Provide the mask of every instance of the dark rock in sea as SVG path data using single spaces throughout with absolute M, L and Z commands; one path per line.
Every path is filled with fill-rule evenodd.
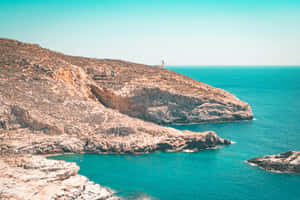
M 291 173 L 295 173 L 300 174 L 300 152 L 298 151 L 287 151 L 287 152 L 275 155 L 271 155 L 262 157 L 255 158 L 248 160 L 248 163 L 262 168 L 268 170 L 276 172 Z

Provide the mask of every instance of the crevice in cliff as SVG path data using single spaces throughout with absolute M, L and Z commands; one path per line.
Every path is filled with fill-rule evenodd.
M 132 104 L 130 98 L 122 97 L 115 94 L 105 89 L 102 89 L 94 85 L 89 85 L 90 90 L 91 92 L 96 98 L 100 103 L 107 107 L 118 110 L 122 113 L 127 114 L 131 112 Z
M 93 85 L 88 86 L 90 87 L 91 92 L 98 101 L 102 104 L 107 107 L 110 107 L 110 105 L 108 105 L 105 101 L 104 102 L 102 98 L 103 96 L 103 91 L 97 87 Z
M 2 129 L 6 130 L 7 129 L 6 122 L 4 121 L 0 121 L 0 129 Z

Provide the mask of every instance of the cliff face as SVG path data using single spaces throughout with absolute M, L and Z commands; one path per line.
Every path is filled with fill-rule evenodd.
M 15 153 L 31 153 L 35 154 L 46 153 L 81 152 L 104 153 L 142 153 L 162 150 L 167 151 L 196 150 L 208 148 L 220 144 L 230 144 L 228 140 L 221 139 L 214 132 L 200 133 L 185 133 L 171 128 L 163 127 L 128 116 L 117 111 L 106 107 L 106 103 L 98 99 L 115 101 L 117 108 L 130 110 L 128 103 L 128 98 L 116 96 L 90 78 L 81 63 L 77 64 L 61 58 L 69 57 L 43 49 L 35 45 L 21 43 L 9 40 L 0 40 L 1 57 L 0 78 L 0 123 L 2 152 Z M 83 57 L 82 61 L 89 60 Z M 166 148 L 164 144 L 168 144 Z
M 131 65 L 124 67 L 112 67 L 114 74 L 113 80 L 117 80 L 118 85 L 109 85 L 107 80 L 103 80 L 102 84 L 104 84 L 108 91 L 118 98 L 111 99 L 99 98 L 109 107 L 117 109 L 121 112 L 129 115 L 135 117 L 161 124 L 182 123 L 218 122 L 223 121 L 249 120 L 253 118 L 251 110 L 248 104 L 241 101 L 234 96 L 223 90 L 212 87 L 187 77 L 166 69 L 158 69 L 153 67 L 137 65 Z M 126 106 L 118 107 L 119 102 L 125 102 Z M 128 77 L 124 80 L 123 76 Z M 112 66 L 118 65 L 114 63 Z
M 225 140 L 219 137 L 213 132 L 196 133 L 187 131 L 181 131 L 151 123 L 198 122 L 252 119 L 252 114 L 248 104 L 242 102 L 232 95 L 222 90 L 214 88 L 171 71 L 149 66 L 113 60 L 105 60 L 68 56 L 42 48 L 37 45 L 22 43 L 14 40 L 0 39 L 0 144 L 1 164 L 7 168 L 15 168 L 21 172 L 35 174 L 27 170 L 41 158 L 29 157 L 24 158 L 31 160 L 26 168 L 9 163 L 9 155 L 40 154 L 62 153 L 66 152 L 79 153 L 144 153 L 158 151 L 195 151 L 213 147 L 217 145 L 230 144 L 230 140 Z M 11 195 L 13 190 L 13 184 L 7 186 L 5 182 L 13 183 L 16 181 L 21 184 L 24 180 L 13 178 L 0 172 L 2 183 L 0 180 L 1 195 Z M 49 189 L 47 185 L 37 185 L 38 188 L 44 188 Z M 89 182 L 81 182 L 84 187 L 89 187 Z M 100 191 L 98 186 L 91 186 L 96 190 Z M 58 187 L 63 182 L 55 182 Z M 52 197 L 59 199 L 54 192 Z M 80 189 L 79 194 L 85 194 Z M 15 156 L 15 162 L 19 162 Z M 43 168 L 41 165 L 35 168 Z M 76 197 L 69 199 L 81 199 Z M 74 169 L 71 174 L 75 174 Z M 32 186 L 34 191 L 36 186 Z M 59 191 L 56 186 L 55 191 Z
M 121 114 L 123 113 L 159 123 L 180 122 L 213 121 L 252 118 L 249 106 L 225 91 L 211 87 L 171 71 L 148 66 L 118 61 L 94 59 L 68 56 L 41 48 L 37 45 L 27 44 L 12 40 L 0 39 L 0 123 L 3 151 L 10 152 L 45 153 L 70 152 L 99 152 L 122 153 L 149 152 L 161 150 L 172 151 L 205 149 L 220 144 L 227 144 L 231 142 L 219 138 L 214 132 L 200 133 L 185 133 L 171 128 L 163 127 Z M 186 115 L 193 116 L 193 120 L 191 121 Z M 69 138 L 70 143 L 66 142 L 65 138 Z M 161 145 L 168 143 L 167 147 Z M 24 139 L 22 135 L 28 136 Z M 193 106 L 197 104 L 197 109 Z
M 114 60 L 100 59 L 95 59 L 69 56 L 43 49 L 36 45 L 20 43 L 16 41 L 1 39 L 1 57 L 0 66 L 5 67 L 9 66 L 10 70 L 23 70 L 23 80 L 27 78 L 27 73 L 31 73 L 36 78 L 40 78 L 42 82 L 51 78 L 57 80 L 62 80 L 66 84 L 80 86 L 84 93 L 96 97 L 104 106 L 119 110 L 122 113 L 145 120 L 161 124 L 178 123 L 191 123 L 247 120 L 252 119 L 253 115 L 248 104 L 241 101 L 231 94 L 221 89 L 215 88 L 187 77 L 166 69 L 160 69 L 156 67 Z
M 84 68 L 91 78 L 95 80 L 97 86 L 103 89 L 98 96 L 99 101 L 108 107 L 117 109 L 121 112 L 131 116 L 161 124 L 182 123 L 219 122 L 224 121 L 249 120 L 254 117 L 248 104 L 239 100 L 233 95 L 221 89 L 215 88 L 185 76 L 166 69 L 160 69 L 155 67 L 124 62 L 120 61 L 104 60 L 95 60 L 95 64 L 89 66 L 85 65 Z M 103 77 L 96 74 L 105 74 Z
M 248 160 L 248 163 L 262 168 L 268 170 L 277 172 L 290 173 L 295 173 L 300 174 L 300 152 L 298 151 L 290 151 L 276 155 L 272 155 L 255 158 Z

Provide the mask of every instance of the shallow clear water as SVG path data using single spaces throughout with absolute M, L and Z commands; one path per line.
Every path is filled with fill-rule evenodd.
M 283 152 L 289 150 L 300 150 L 300 68 L 196 68 L 170 67 L 170 69 L 189 76 L 195 79 L 226 90 L 234 94 L 241 99 L 249 103 L 253 111 L 256 120 L 244 122 L 189 125 L 173 125 L 174 128 L 194 131 L 215 130 L 219 136 L 233 140 L 234 144 L 217 149 L 207 150 L 195 153 L 155 153 L 144 155 L 68 155 L 55 156 L 55 159 L 61 159 L 76 162 L 81 168 L 79 173 L 86 176 L 97 183 L 110 187 L 119 192 L 118 194 L 129 199 L 144 199 L 148 197 L 169 200 L 190 200 L 194 199 L 217 200 L 252 200 L 256 199 L 273 200 L 300 200 L 300 175 L 283 174 L 273 173 L 248 165 L 244 161 L 254 157 Z

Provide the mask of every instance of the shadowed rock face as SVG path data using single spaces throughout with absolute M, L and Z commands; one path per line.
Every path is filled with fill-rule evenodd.
M 70 152 L 75 153 L 147 153 L 157 151 L 196 151 L 230 143 L 230 141 L 221 138 L 211 131 L 197 133 L 160 126 L 154 123 L 195 122 L 221 121 L 251 119 L 252 115 L 248 104 L 242 102 L 232 95 L 222 90 L 214 88 L 174 72 L 149 66 L 114 60 L 105 60 L 68 56 L 42 48 L 37 45 L 27 44 L 12 40 L 0 39 L 0 161 L 5 169 L 15 169 L 21 174 L 28 174 L 33 177 L 35 173 L 42 175 L 29 180 L 30 187 L 28 192 L 24 187 L 18 188 L 17 192 L 28 194 L 22 199 L 30 199 L 29 192 L 35 194 L 37 189 L 42 189 L 41 195 L 46 192 L 54 190 L 50 195 L 52 199 L 86 199 L 81 196 L 85 194 L 81 188 L 91 187 L 94 192 L 88 194 L 100 194 L 107 195 L 97 186 L 93 186 L 86 180 L 79 180 L 80 185 L 70 192 L 71 197 L 59 196 L 60 186 L 71 182 L 66 183 L 54 181 L 50 188 L 39 181 L 50 178 L 44 173 L 43 168 L 59 165 L 63 171 L 65 167 L 71 167 L 71 172 L 65 172 L 73 177 L 78 177 L 75 173 L 76 166 L 68 166 L 59 162 L 42 161 L 43 165 L 36 164 L 41 158 L 22 154 L 46 154 Z M 13 183 L 22 184 L 27 177 L 14 177 L 0 170 L 0 197 L 15 199 L 20 199 L 18 195 L 13 196 L 14 187 Z M 13 164 L 23 157 L 29 160 L 25 167 Z M 61 170 L 49 169 L 55 179 L 60 176 Z M 102 198 L 109 199 L 109 195 Z M 39 171 L 30 171 L 34 168 Z M 74 186 L 65 186 L 69 188 Z
M 298 151 L 289 151 L 287 152 L 275 155 L 271 155 L 262 157 L 255 158 L 248 160 L 248 163 L 255 165 L 264 169 L 273 171 L 278 172 L 291 173 L 295 173 L 300 174 L 300 152 Z

